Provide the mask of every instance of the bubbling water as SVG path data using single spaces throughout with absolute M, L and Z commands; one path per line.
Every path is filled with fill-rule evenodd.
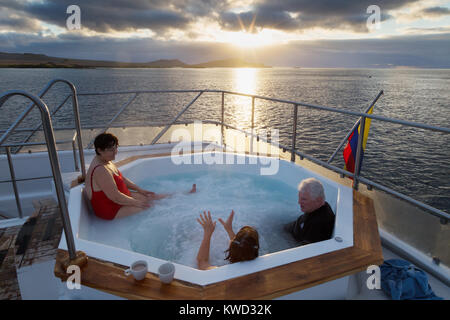
M 210 252 L 210 264 L 218 266 L 226 264 L 224 251 L 228 249 L 229 237 L 217 218 L 227 219 L 232 210 L 234 210 L 233 229 L 236 234 L 241 227 L 248 225 L 257 229 L 260 243 L 259 256 L 294 247 L 298 245 L 283 229 L 283 225 L 296 219 L 300 214 L 296 188 L 266 176 L 259 176 L 223 171 L 200 171 L 202 172 L 176 174 L 141 180 L 136 182 L 143 188 L 158 193 L 174 193 L 171 197 L 157 201 L 153 207 L 133 216 L 106 222 L 97 220 L 95 224 L 107 224 L 108 231 L 107 244 L 116 246 L 150 256 L 197 268 L 196 258 L 203 236 L 203 229 L 196 220 L 203 211 L 210 211 L 213 221 L 216 221 L 216 227 L 211 239 Z M 197 186 L 197 193 L 187 194 L 195 182 Z M 90 233 L 95 238 L 95 232 Z

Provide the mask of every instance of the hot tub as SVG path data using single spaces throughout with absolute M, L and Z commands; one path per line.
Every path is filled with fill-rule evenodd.
M 338 184 L 315 173 L 290 162 L 273 158 L 231 154 L 216 152 L 181 156 L 175 161 L 170 156 L 151 158 L 138 159 L 123 165 L 120 169 L 125 176 L 138 183 L 144 179 L 157 179 L 171 175 L 178 174 L 190 176 L 196 173 L 224 173 L 252 175 L 261 179 L 269 179 L 273 183 L 280 183 L 295 190 L 301 180 L 310 177 L 315 177 L 323 183 L 327 200 L 335 212 L 336 216 L 334 232 L 331 239 L 299 247 L 294 247 L 275 252 L 266 253 L 251 261 L 223 265 L 217 268 L 205 271 L 197 269 L 191 265 L 172 261 L 176 266 L 175 279 L 203 286 L 228 280 L 233 278 L 240 277 L 332 252 L 348 248 L 353 246 L 353 202 L 352 189 Z M 138 252 L 121 244 L 117 232 L 108 228 L 108 221 L 103 221 L 99 224 L 98 218 L 90 214 L 82 196 L 83 184 L 71 189 L 69 201 L 69 211 L 75 242 L 76 249 L 85 252 L 88 256 L 126 266 L 137 260 L 146 260 L 149 267 L 149 272 L 156 273 L 159 266 L 168 261 L 159 257 L 151 256 Z M 261 175 L 262 171 L 275 164 L 276 160 L 277 170 L 273 171 L 271 175 Z M 60 242 L 59 249 L 67 250 L 64 232 Z M 192 241 L 193 252 L 197 252 L 200 242 Z M 300 215 L 296 194 L 292 204 Z M 241 226 L 235 223 L 233 225 L 236 232 Z M 198 217 L 198 212 L 194 212 L 192 218 Z M 216 223 L 216 230 L 221 227 L 220 223 Z M 261 237 L 271 237 L 260 232 Z M 199 193 L 204 192 L 199 184 Z M 282 209 L 276 214 L 283 215 Z M 215 163 L 211 163 L 210 159 L 216 159 Z M 224 161 L 220 163 L 219 158 L 223 157 Z M 192 232 L 197 234 L 201 228 Z M 211 208 L 213 215 L 215 208 Z M 176 211 L 170 214 L 177 215 Z M 240 214 L 236 209 L 236 215 Z

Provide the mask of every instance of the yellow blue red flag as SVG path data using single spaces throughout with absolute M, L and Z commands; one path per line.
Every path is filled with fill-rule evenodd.
M 360 134 L 360 123 L 353 131 L 349 137 L 348 136 L 348 141 L 346 147 L 344 148 L 343 155 L 345 163 L 344 169 L 350 172 L 355 173 L 356 152 L 357 152 L 358 139 Z M 362 146 L 361 157 L 361 162 L 360 169 L 361 169 L 364 153 L 366 146 L 367 141 L 371 122 L 371 118 L 366 118 L 365 123 L 364 133 Z M 374 106 L 372 106 L 367 113 L 372 114 Z

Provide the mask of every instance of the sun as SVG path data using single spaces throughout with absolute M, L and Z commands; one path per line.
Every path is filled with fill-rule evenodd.
M 225 42 L 241 48 L 254 48 L 266 46 L 275 44 L 278 41 L 272 35 L 266 32 L 253 33 L 241 31 L 235 32 L 228 32 L 223 35 L 222 40 Z

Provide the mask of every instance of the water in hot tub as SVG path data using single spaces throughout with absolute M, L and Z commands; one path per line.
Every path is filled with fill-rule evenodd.
M 211 240 L 210 259 L 211 264 L 218 266 L 226 264 L 224 251 L 228 248 L 229 238 L 218 218 L 226 220 L 232 209 L 235 211 L 233 226 L 235 233 L 243 226 L 248 225 L 255 227 L 258 231 L 260 239 L 260 256 L 297 246 L 296 242 L 283 229 L 283 225 L 296 219 L 301 213 L 299 208 L 296 188 L 269 177 L 222 171 L 204 171 L 200 172 L 177 174 L 155 177 L 135 182 L 143 188 L 159 193 L 174 193 L 171 197 L 157 201 L 153 207 L 131 217 L 116 219 L 112 221 L 105 221 L 95 218 L 89 229 L 89 240 L 134 251 L 143 254 L 196 268 L 196 258 L 203 235 L 203 229 L 196 220 L 203 211 L 210 211 L 216 226 Z M 198 191 L 192 195 L 187 193 L 195 182 Z

